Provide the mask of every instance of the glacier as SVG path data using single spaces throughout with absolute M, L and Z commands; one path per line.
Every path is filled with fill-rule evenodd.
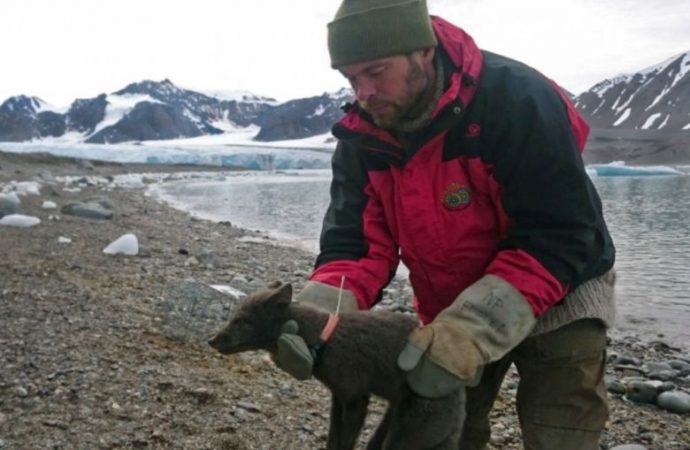
M 235 133 L 235 136 L 224 135 L 185 139 L 148 142 L 137 142 L 122 144 L 92 144 L 65 142 L 0 143 L 0 150 L 18 153 L 47 153 L 59 156 L 122 163 L 167 164 L 179 164 L 230 167 L 235 166 L 253 170 L 329 169 L 334 145 L 327 144 L 325 135 L 299 140 L 273 142 L 269 144 L 246 144 L 248 134 Z M 682 166 L 676 167 L 656 165 L 646 166 L 628 166 L 622 160 L 605 164 L 591 164 L 586 166 L 587 174 L 592 177 L 683 175 L 688 173 Z
M 175 145 L 173 141 L 169 141 L 164 145 L 148 145 L 136 143 L 103 145 L 99 144 L 53 143 L 14 143 L 4 142 L 0 144 L 0 150 L 18 153 L 47 153 L 59 156 L 122 163 L 172 164 L 204 165 L 226 167 L 237 166 L 254 170 L 317 169 L 329 168 L 332 149 L 312 147 L 264 146 L 251 146 L 239 144 L 217 145 Z
M 606 164 L 593 164 L 586 167 L 587 172 L 589 176 L 608 177 L 633 176 L 657 176 L 684 175 L 684 173 L 672 167 L 656 165 L 654 166 L 629 166 L 621 161 L 617 161 Z

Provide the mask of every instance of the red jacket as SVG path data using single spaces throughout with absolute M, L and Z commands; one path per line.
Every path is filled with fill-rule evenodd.
M 447 87 L 434 110 L 432 123 L 412 136 L 410 146 L 404 149 L 392 134 L 375 126 L 368 115 L 355 104 L 348 107 L 346 116 L 332 129 L 339 142 L 332 161 L 333 175 L 331 198 L 321 237 L 321 248 L 311 280 L 338 287 L 344 274 L 347 288 L 356 296 L 360 309 L 373 307 L 395 272 L 400 258 L 410 270 L 410 279 L 415 295 L 415 306 L 423 322 L 429 322 L 466 288 L 485 274 L 494 274 L 513 284 L 525 297 L 538 317 L 578 285 L 612 268 L 615 250 L 603 219 L 600 200 L 584 169 L 581 154 L 589 128 L 557 86 L 532 69 L 520 63 L 479 49 L 464 31 L 439 18 L 432 19 L 447 77 Z

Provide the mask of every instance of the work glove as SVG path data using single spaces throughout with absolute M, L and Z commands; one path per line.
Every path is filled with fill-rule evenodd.
M 305 380 L 311 378 L 314 364 L 314 356 L 303 339 L 299 334 L 299 326 L 293 319 L 283 324 L 277 343 L 277 349 L 273 359 L 277 366 L 298 380 Z M 357 300 L 349 290 L 343 290 L 340 294 L 340 289 L 325 284 L 314 282 L 308 282 L 306 286 L 295 298 L 296 302 L 310 305 L 330 313 L 335 314 L 338 307 L 338 300 L 340 296 L 340 307 L 337 314 L 358 311 Z
M 495 275 L 486 275 L 464 291 L 428 325 L 417 328 L 410 333 L 406 346 L 398 357 L 398 366 L 407 373 L 407 380 L 412 390 L 423 397 L 434 398 L 442 397 L 466 386 L 476 386 L 479 382 L 483 366 L 503 357 L 529 335 L 536 323 L 532 309 L 523 295 L 507 282 Z

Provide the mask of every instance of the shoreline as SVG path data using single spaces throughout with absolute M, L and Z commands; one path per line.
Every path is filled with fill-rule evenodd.
M 325 444 L 330 395 L 315 381 L 297 382 L 280 371 L 260 352 L 223 358 L 198 339 L 173 340 L 163 329 L 167 321 L 178 324 L 161 313 L 160 302 L 188 288 L 222 284 L 246 292 L 277 279 L 293 281 L 297 291 L 306 280 L 315 255 L 299 249 L 274 244 L 260 233 L 197 218 L 144 195 L 144 190 L 88 184 L 88 180 L 76 183 L 80 191 L 66 191 L 60 183 L 44 183 L 41 194 L 21 196 L 22 212 L 40 217 L 40 225 L 24 229 L 0 227 L 0 239 L 5 256 L 0 263 L 0 356 L 5 363 L 0 375 L 0 445 L 4 449 L 76 449 L 145 447 L 167 449 L 210 448 L 255 449 L 319 449 Z M 689 450 L 688 416 L 671 413 L 650 405 L 632 404 L 611 393 L 611 417 L 602 442 L 607 447 L 638 442 L 650 450 Z M 0 185 L 13 180 L 49 179 L 48 175 L 103 176 L 137 172 L 228 171 L 215 167 L 130 165 L 92 162 L 92 168 L 70 158 L 0 154 Z M 516 374 L 511 370 L 491 416 L 495 428 L 490 449 L 515 450 L 521 448 L 518 422 L 514 410 Z M 616 369 L 615 357 L 628 355 L 647 361 L 682 356 L 679 352 L 623 335 L 611 338 L 609 375 L 620 378 L 624 372 Z M 61 204 L 105 195 L 115 206 L 114 218 L 104 221 L 88 220 L 41 208 L 46 199 Z M 140 251 L 137 256 L 105 255 L 101 251 L 109 242 L 130 231 L 139 237 Z M 364 432 L 369 436 L 384 407 L 375 401 Z M 394 285 L 387 291 L 387 299 L 403 296 L 403 285 Z M 384 298 L 383 307 L 396 308 L 395 303 Z M 58 243 L 59 236 L 71 238 L 70 244 Z M 231 295 L 221 300 L 231 304 Z

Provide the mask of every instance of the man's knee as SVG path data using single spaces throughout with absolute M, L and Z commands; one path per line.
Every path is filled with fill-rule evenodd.
M 574 449 L 583 450 L 598 449 L 598 439 L 608 417 L 608 410 L 604 380 L 606 336 L 603 324 L 595 320 L 579 320 L 550 333 L 531 338 L 521 350 L 516 362 L 521 377 L 517 401 L 525 448 L 531 450 L 553 449 L 566 450 Z

